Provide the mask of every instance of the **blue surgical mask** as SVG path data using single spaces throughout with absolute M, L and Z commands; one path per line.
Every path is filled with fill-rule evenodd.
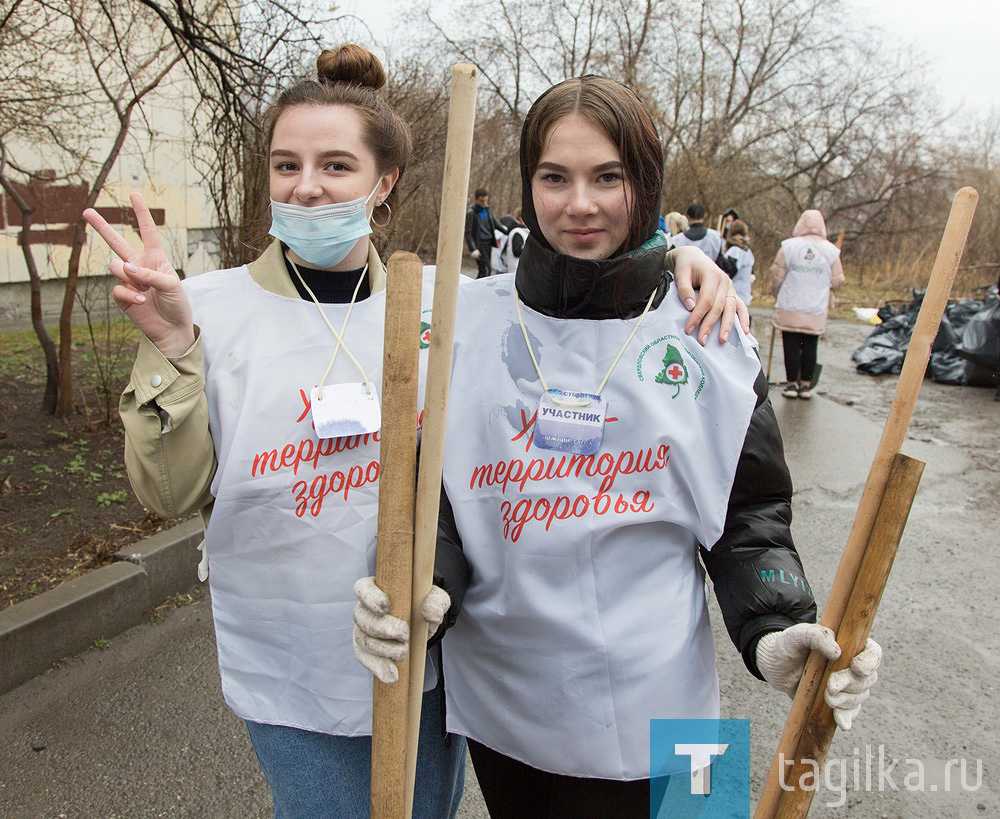
M 272 225 L 268 233 L 281 241 L 302 259 L 317 268 L 329 268 L 338 264 L 347 256 L 358 240 L 372 232 L 365 207 L 381 184 L 381 180 L 368 196 L 348 202 L 310 207 L 277 202 L 271 198 Z

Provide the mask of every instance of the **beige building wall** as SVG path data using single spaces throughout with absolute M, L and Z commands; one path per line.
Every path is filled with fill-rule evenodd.
M 195 275 L 219 266 L 212 202 L 191 159 L 196 92 L 179 63 L 133 113 L 129 135 L 97 203 L 117 229 L 136 249 L 141 247 L 140 237 L 113 209 L 130 209 L 129 193 L 140 192 L 162 225 L 158 229 L 168 259 L 186 275 Z M 48 211 L 63 221 L 34 222 L 31 230 L 44 232 L 45 240 L 34 245 L 34 257 L 44 281 L 44 310 L 48 318 L 59 310 L 70 251 L 69 238 L 73 225 L 69 220 L 79 209 L 80 194 L 64 181 L 54 181 L 47 186 L 48 200 L 59 204 Z M 20 227 L 16 207 L 5 192 L 0 189 L 0 318 L 19 320 L 29 316 L 28 272 L 19 242 Z M 59 178 L 67 169 L 53 166 L 60 153 L 44 145 L 18 144 L 16 139 L 7 141 L 11 152 L 21 166 L 33 170 L 52 169 Z M 90 228 L 81 264 L 81 281 L 107 276 L 110 251 Z M 107 129 L 110 134 L 91 143 L 90 157 L 100 163 L 107 155 L 118 123 L 110 116 Z M 80 292 L 97 290 L 81 284 Z

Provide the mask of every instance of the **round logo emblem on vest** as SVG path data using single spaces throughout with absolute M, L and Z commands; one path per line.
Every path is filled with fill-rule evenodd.
M 636 372 L 638 380 L 661 386 L 671 399 L 677 398 L 684 390 L 693 389 L 693 398 L 697 399 L 704 387 L 706 381 L 704 369 L 698 359 L 684 346 L 682 341 L 678 336 L 671 334 L 659 338 L 645 346 L 640 353 L 636 362 Z
M 428 309 L 423 311 L 422 316 L 426 314 L 427 320 L 422 320 L 420 326 L 419 345 L 421 350 L 429 348 L 430 342 L 430 336 L 431 332 L 430 315 L 432 311 Z

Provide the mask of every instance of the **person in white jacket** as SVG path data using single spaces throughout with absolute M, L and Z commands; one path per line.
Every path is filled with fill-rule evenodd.
M 727 246 L 725 255 L 736 262 L 736 273 L 733 277 L 733 284 L 739 297 L 748 305 L 752 302 L 753 267 L 755 263 L 755 258 L 751 249 L 749 231 L 747 224 L 741 220 L 737 219 L 730 223 L 726 241 Z
M 828 240 L 824 217 L 819 210 L 811 209 L 802 213 L 793 230 L 792 237 L 783 241 L 771 266 L 771 293 L 777 297 L 772 323 L 782 332 L 786 379 L 782 395 L 788 398 L 810 399 L 817 357 L 818 338 L 825 331 L 830 291 L 838 288 L 845 282 L 839 249 Z

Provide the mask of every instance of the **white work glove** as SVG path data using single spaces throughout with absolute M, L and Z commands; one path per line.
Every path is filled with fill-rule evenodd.
M 473 259 L 478 261 L 481 256 L 481 252 L 478 248 L 473 250 L 472 250 L 470 254 Z
M 374 577 L 364 577 L 354 583 L 354 592 L 358 602 L 354 611 L 353 648 L 358 661 L 383 683 L 395 683 L 398 679 L 398 670 L 396 664 L 406 657 L 409 640 L 409 630 L 407 622 L 388 614 L 390 603 L 388 596 L 376 585 Z M 450 596 L 438 586 L 433 586 L 421 605 L 421 616 L 429 624 L 428 639 L 436 632 L 451 604 Z
M 810 651 L 816 650 L 829 660 L 836 660 L 842 653 L 833 633 L 829 628 L 815 624 L 800 623 L 784 630 L 767 634 L 758 642 L 756 653 L 757 667 L 769 684 L 793 698 Z M 881 661 L 881 646 L 869 638 L 865 649 L 853 658 L 849 667 L 830 675 L 824 697 L 827 704 L 832 710 L 836 724 L 843 730 L 849 730 L 864 701 L 870 694 L 869 688 L 877 682 L 877 670 Z

